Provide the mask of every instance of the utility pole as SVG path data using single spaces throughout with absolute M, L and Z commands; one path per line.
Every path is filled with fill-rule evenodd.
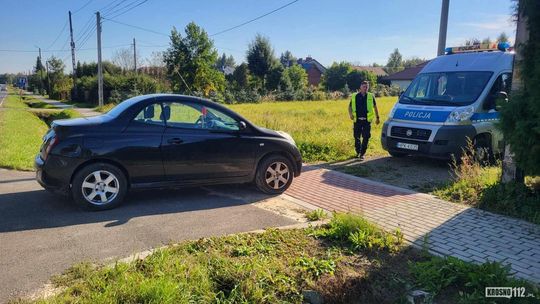
M 73 38 L 72 16 L 72 15 L 71 11 L 69 11 L 69 19 L 70 37 L 71 41 L 70 43 L 71 47 L 72 63 L 72 67 L 73 87 L 71 99 L 75 101 L 77 93 L 76 90 L 76 82 L 77 78 L 76 73 L 75 52 L 75 44 Z
M 97 38 L 98 60 L 98 94 L 99 106 L 102 107 L 104 103 L 103 88 L 103 76 L 102 65 L 101 44 L 101 18 L 99 10 L 96 14 L 97 30 Z
M 133 39 L 133 47 L 134 59 L 133 57 L 134 61 L 134 71 L 136 75 L 137 73 L 137 64 L 136 47 L 136 42 L 134 37 Z
M 529 32 L 527 26 L 527 21 L 526 17 L 523 13 L 523 0 L 520 0 L 518 4 L 518 14 L 515 44 L 514 42 L 515 52 L 513 66 L 512 81 L 511 88 L 512 92 L 510 96 L 514 95 L 516 91 L 521 89 L 523 84 L 521 79 L 520 70 L 520 63 L 523 59 L 522 48 L 525 43 L 529 40 Z M 501 181 L 505 183 L 513 181 L 523 182 L 524 178 L 524 175 L 522 170 L 516 166 L 513 153 L 510 146 L 506 143 L 505 147 L 504 156 L 502 163 L 502 170 Z
M 439 56 L 444 55 L 445 51 L 446 44 L 447 28 L 448 21 L 449 5 L 449 0 L 442 0 L 441 16 L 440 23 L 439 35 L 438 48 L 437 55 Z

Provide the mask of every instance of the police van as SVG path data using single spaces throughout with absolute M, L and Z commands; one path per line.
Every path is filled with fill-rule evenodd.
M 513 54 L 508 43 L 495 43 L 493 44 L 478 44 L 464 47 L 446 48 L 446 55 L 435 58 L 426 65 L 401 95 L 383 126 L 381 138 L 382 145 L 392 156 L 421 155 L 433 158 L 449 159 L 453 156 L 458 157 L 466 146 L 469 138 L 472 142 L 478 158 L 486 161 L 504 150 L 502 134 L 496 127 L 499 115 L 498 110 L 499 105 L 506 100 L 510 89 L 512 74 Z

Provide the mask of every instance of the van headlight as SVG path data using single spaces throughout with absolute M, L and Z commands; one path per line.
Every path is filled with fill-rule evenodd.
M 458 108 L 453 111 L 452 111 L 448 117 L 446 122 L 453 122 L 453 123 L 466 121 L 467 120 L 471 118 L 474 113 L 474 107 L 470 106 L 471 107 L 459 108 Z

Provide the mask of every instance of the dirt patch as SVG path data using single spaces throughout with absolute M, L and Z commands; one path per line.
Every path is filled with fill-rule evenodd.
M 324 164 L 323 167 L 330 169 L 337 170 L 349 174 L 362 177 L 381 182 L 426 193 L 431 191 L 436 187 L 449 182 L 451 178 L 449 161 L 445 161 L 419 157 L 408 156 L 403 158 L 387 157 L 376 157 L 367 159 L 363 161 L 356 159 L 341 162 Z

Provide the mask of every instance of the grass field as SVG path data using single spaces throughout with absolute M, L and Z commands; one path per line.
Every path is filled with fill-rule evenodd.
M 341 100 L 337 101 L 307 101 L 285 102 L 273 102 L 257 104 L 241 104 L 228 106 L 233 110 L 239 113 L 257 125 L 290 133 L 298 144 L 305 162 L 328 161 L 334 161 L 347 159 L 355 156 L 354 143 L 352 132 L 352 122 L 348 116 L 348 100 Z M 372 135 L 367 153 L 367 157 L 385 155 L 387 153 L 381 148 L 380 137 L 382 125 L 397 99 L 396 97 L 383 97 L 376 98 L 381 120 L 381 124 L 372 123 Z
M 56 118 L 69 118 L 78 116 L 77 112 L 70 110 L 59 111 L 61 110 L 46 109 L 48 105 L 41 105 L 34 101 L 25 102 L 16 94 L 10 93 L 4 102 L 3 107 L 0 111 L 0 167 L 21 170 L 32 170 L 34 157 L 39 151 L 43 136 L 49 128 L 46 122 L 49 122 Z M 28 105 L 33 103 L 38 109 L 29 109 Z

